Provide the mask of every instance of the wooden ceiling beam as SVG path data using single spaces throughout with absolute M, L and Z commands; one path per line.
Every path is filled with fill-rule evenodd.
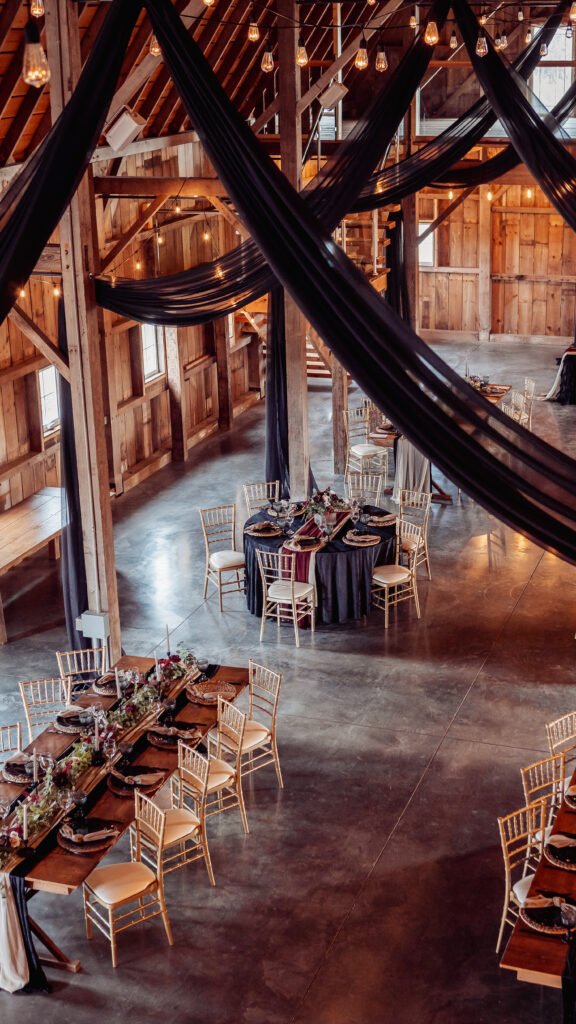
M 33 343 L 40 353 L 54 365 L 59 373 L 70 383 L 70 369 L 68 361 L 62 354 L 57 346 L 30 318 L 21 307 L 15 304 L 8 314 L 9 318 L 22 333 Z
M 180 105 L 180 97 L 178 91 L 174 85 L 171 86 L 158 111 L 151 126 L 151 131 L 153 135 L 161 134 L 167 125 L 175 110 Z
M 171 197 L 189 198 L 219 196 L 227 196 L 226 189 L 217 178 L 191 178 L 171 176 L 163 177 L 127 176 L 117 177 L 101 176 L 94 178 L 94 185 L 96 194 L 120 197 L 127 196 L 146 198 L 156 197 L 162 194 Z
M 112 266 L 120 255 L 140 232 L 146 224 L 160 209 L 170 197 L 170 193 L 162 193 L 150 202 L 144 211 L 139 215 L 113 247 L 101 260 L 100 271 L 105 272 L 109 266 Z

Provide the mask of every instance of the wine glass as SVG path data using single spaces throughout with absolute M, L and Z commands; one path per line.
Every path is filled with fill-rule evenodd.
M 128 765 L 130 756 L 132 752 L 133 746 L 131 742 L 127 741 L 121 741 L 118 745 L 118 750 L 121 755 L 121 762 L 124 766 Z
M 85 807 L 88 797 L 87 791 L 80 789 L 72 792 L 72 802 L 74 806 L 74 817 L 79 820 L 85 819 Z
M 176 707 L 176 698 L 169 698 L 164 701 L 165 716 L 164 721 L 167 726 L 172 726 L 174 719 L 174 715 Z
M 0 820 L 6 817 L 12 803 L 8 800 L 0 800 Z
M 117 751 L 117 745 L 115 736 L 111 734 L 105 736 L 102 746 L 103 753 L 109 763 L 111 763 L 115 756 Z
M 49 753 L 41 753 L 39 756 L 39 764 L 45 774 L 48 772 L 54 767 L 55 761 L 54 757 Z
M 293 510 L 289 508 L 286 513 L 286 516 L 284 528 L 284 532 L 287 537 L 292 537 L 294 533 L 293 528 L 294 519 L 294 515 Z
M 209 666 L 209 660 L 205 657 L 201 657 L 197 659 L 197 666 L 200 672 L 200 681 L 206 681 L 206 672 Z
M 360 516 L 360 506 L 358 500 L 354 498 L 351 508 L 352 508 L 351 519 L 355 528 L 357 524 Z
M 67 814 L 73 805 L 73 789 L 69 787 L 63 787 L 58 792 L 57 801 L 61 809 Z

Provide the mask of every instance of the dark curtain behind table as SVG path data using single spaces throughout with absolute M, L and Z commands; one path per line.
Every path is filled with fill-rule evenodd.
M 70 650 L 82 649 L 91 645 L 76 628 L 76 618 L 88 608 L 88 600 L 77 470 L 74 424 L 73 419 L 71 391 L 69 383 L 60 375 L 58 379 L 61 429 L 61 444 L 60 453 L 62 500 L 61 575 L 68 641 Z M 67 357 L 68 351 L 64 306 L 61 298 L 58 304 L 58 342 L 61 353 Z
M 27 907 L 27 888 L 24 877 L 11 873 L 10 879 L 25 948 L 29 971 L 29 980 L 25 986 L 12 994 L 17 995 L 45 993 L 50 992 L 50 986 L 39 960 L 35 947 L 31 930 Z
M 362 273 L 350 262 L 262 148 L 226 96 L 201 53 L 167 0 L 149 0 L 147 8 L 167 65 L 203 145 L 243 219 L 280 281 L 286 286 L 306 316 L 357 381 L 421 451 L 487 509 L 540 544 L 576 562 L 576 485 L 574 461 L 528 432 L 476 394 L 440 357 L 425 345 L 376 293 Z
M 132 30 L 141 7 L 141 0 L 114 0 L 83 69 L 72 97 L 42 143 L 0 199 L 0 324 L 5 319 L 20 289 L 28 279 L 48 239 L 56 227 L 83 174 L 102 131 L 106 114 L 114 92 Z

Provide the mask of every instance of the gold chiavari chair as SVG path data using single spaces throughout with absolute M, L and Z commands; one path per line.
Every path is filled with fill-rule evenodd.
M 218 591 L 220 612 L 223 610 L 222 594 L 239 591 L 243 593 L 245 586 L 245 561 L 244 554 L 236 550 L 235 531 L 235 522 L 236 512 L 235 505 L 229 505 L 200 510 L 201 519 L 206 549 L 206 565 L 204 589 L 204 598 L 206 598 L 208 583 L 213 583 Z
M 565 789 L 565 756 L 563 752 L 554 756 L 548 757 L 521 769 L 521 775 L 525 800 L 527 805 L 539 800 L 544 800 L 546 809 L 546 820 L 545 843 L 550 835 L 555 816 L 562 803 Z
M 359 498 L 364 498 L 365 502 L 374 506 L 379 506 L 380 502 L 383 482 L 383 478 L 381 474 L 373 474 L 355 473 L 349 472 L 346 476 L 346 483 L 348 498 L 349 501 Z
M 552 756 L 562 752 L 567 755 L 566 760 L 571 763 L 576 757 L 576 711 L 566 714 L 546 724 L 546 728 L 550 751 Z
M 396 523 L 396 557 L 394 563 L 374 567 L 372 577 L 372 587 L 371 591 L 372 603 L 375 607 L 383 609 L 385 613 L 385 629 L 389 624 L 389 608 L 405 600 L 414 600 L 416 609 L 417 617 L 420 618 L 420 609 L 417 588 L 415 560 L 414 555 L 409 554 L 409 566 L 403 566 L 399 564 L 399 559 L 401 547 L 401 539 L 403 534 L 418 543 L 421 536 L 421 528 L 409 523 L 404 524 L 398 516 Z
M 279 501 L 279 480 L 246 484 L 248 483 L 243 484 L 244 495 L 248 513 L 248 518 L 261 509 L 267 507 L 271 501 Z
M 279 627 L 281 619 L 293 622 L 296 645 L 299 648 L 299 635 L 298 622 L 301 617 L 310 615 L 312 633 L 315 628 L 315 589 L 313 584 L 295 580 L 296 554 L 292 553 L 275 552 L 255 549 L 262 583 L 263 595 L 262 618 L 260 641 L 263 640 L 266 617 L 275 617 Z
M 369 440 L 370 426 L 368 411 L 363 407 L 358 407 L 343 411 L 347 440 L 347 447 L 345 475 L 349 472 L 370 473 L 379 473 L 384 477 L 383 487 L 387 488 L 388 464 L 388 449 L 375 444 Z
M 400 516 L 404 524 L 408 522 L 421 527 L 421 541 L 415 553 L 415 569 L 421 564 L 426 565 L 429 580 L 431 580 L 431 573 L 427 540 L 428 526 L 432 494 L 428 492 L 402 489 L 400 493 Z M 405 534 L 402 538 L 402 550 L 409 553 L 414 553 L 411 547 L 413 540 Z
M 9 759 L 11 754 L 22 750 L 22 733 L 21 722 L 0 727 L 0 768 Z
M 94 679 L 104 675 L 107 670 L 108 658 L 107 647 L 82 649 L 63 652 L 56 652 L 60 674 L 62 678 L 70 682 L 72 691 L 76 688 L 75 684 L 79 683 L 88 686 Z
M 68 680 L 60 678 L 51 678 L 42 680 L 19 683 L 29 734 L 30 743 L 35 738 L 35 731 L 40 731 L 52 722 L 56 714 L 64 710 L 70 702 L 70 684 Z
M 278 704 L 282 675 L 250 659 L 249 664 L 249 709 L 244 731 L 241 753 L 242 775 L 243 777 L 271 764 L 275 766 L 279 787 L 284 788 L 279 760 L 276 737 L 276 724 Z M 234 753 L 238 753 L 229 736 L 223 733 L 222 743 Z
M 205 812 L 210 762 L 201 753 L 180 740 L 178 744 L 178 770 L 170 779 L 171 807 L 165 814 L 166 819 L 161 864 L 156 863 L 156 848 L 145 841 L 145 837 L 142 832 L 142 858 L 163 874 L 204 858 L 211 886 L 215 884 L 205 827 Z M 187 807 L 183 801 L 186 794 L 192 802 L 192 808 Z
M 92 939 L 92 925 L 96 926 L 110 941 L 113 968 L 117 967 L 116 937 L 118 933 L 161 914 L 169 944 L 173 945 L 172 933 L 166 907 L 161 873 L 157 875 L 141 858 L 143 843 L 156 848 L 157 859 L 161 857 L 165 831 L 165 812 L 146 796 L 135 791 L 135 833 L 134 860 L 99 867 L 90 873 L 83 884 L 84 908 L 87 937 Z
M 531 416 L 533 403 L 535 395 L 536 382 L 532 379 L 527 377 L 525 378 L 524 387 L 525 409 L 523 424 L 529 429 L 532 430 Z
M 236 707 L 218 696 L 218 713 L 216 733 L 210 732 L 207 737 L 207 745 L 209 757 L 209 767 L 205 815 L 207 817 L 238 807 L 240 811 L 245 833 L 249 832 L 245 809 L 242 787 L 242 774 L 241 753 L 247 716 Z M 189 786 L 188 780 L 183 779 L 180 784 L 184 795 L 194 795 L 194 788 Z M 225 759 L 227 754 L 231 761 Z
M 501 922 L 496 949 L 497 954 L 500 948 L 506 924 L 514 925 L 520 909 L 526 899 L 534 877 L 534 872 L 543 852 L 546 808 L 545 800 L 538 800 L 504 817 L 498 818 L 498 823 L 505 868 L 505 894 Z

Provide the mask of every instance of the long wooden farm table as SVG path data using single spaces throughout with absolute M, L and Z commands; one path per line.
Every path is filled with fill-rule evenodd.
M 87 856 L 68 853 L 58 845 L 57 836 L 60 819 L 41 840 L 34 856 L 24 862 L 18 873 L 23 874 L 31 890 L 67 895 L 77 890 L 110 849 Z M 115 795 L 107 786 L 108 769 L 104 766 L 89 769 L 78 785 L 89 794 L 86 810 L 87 815 L 108 821 L 119 830 L 117 842 L 134 820 L 134 798 Z M 135 751 L 131 764 L 162 769 L 166 774 L 154 790 L 147 789 L 147 796 L 157 791 L 177 768 L 178 759 L 177 750 L 159 748 L 150 744 L 145 737 L 151 722 L 130 731 L 129 740 L 134 743 Z M 217 707 L 197 704 L 188 700 L 185 693 L 185 681 L 177 680 L 170 689 L 170 696 L 179 695 L 176 717 L 177 722 L 198 725 L 202 735 L 193 745 L 197 745 L 217 721 Z M 48 727 L 25 750 L 51 754 L 60 759 L 80 736 L 53 732 Z M 32 931 L 50 951 L 51 957 L 41 959 L 44 964 L 75 972 L 81 969 L 79 960 L 70 960 L 31 918 Z M 248 684 L 248 669 L 221 665 L 212 678 L 233 683 L 237 690 L 235 700 Z M 142 674 L 154 666 L 154 660 L 126 655 L 117 662 L 118 669 L 137 668 Z M 107 709 L 115 703 L 115 698 L 98 696 L 89 692 L 79 699 L 78 704 L 86 706 L 98 705 Z M 15 800 L 24 790 L 23 786 L 0 782 L 0 799 Z
M 0 577 L 28 557 L 48 544 L 53 557 L 59 557 L 59 541 L 61 530 L 62 489 L 58 487 L 45 487 L 31 496 L 0 515 Z M 0 644 L 7 643 L 7 635 L 2 604 L 2 600 L 0 595 Z
M 568 947 L 562 940 L 562 935 L 543 934 L 535 931 L 518 919 L 513 929 L 500 963 L 501 967 L 515 971 L 519 980 L 561 989 L 561 979 Z M 536 871 L 529 895 L 536 896 L 539 892 L 554 893 L 576 899 L 576 871 L 557 867 L 551 864 L 543 857 Z M 563 804 L 556 818 L 553 831 L 557 832 L 576 834 L 576 811 L 570 810 Z

